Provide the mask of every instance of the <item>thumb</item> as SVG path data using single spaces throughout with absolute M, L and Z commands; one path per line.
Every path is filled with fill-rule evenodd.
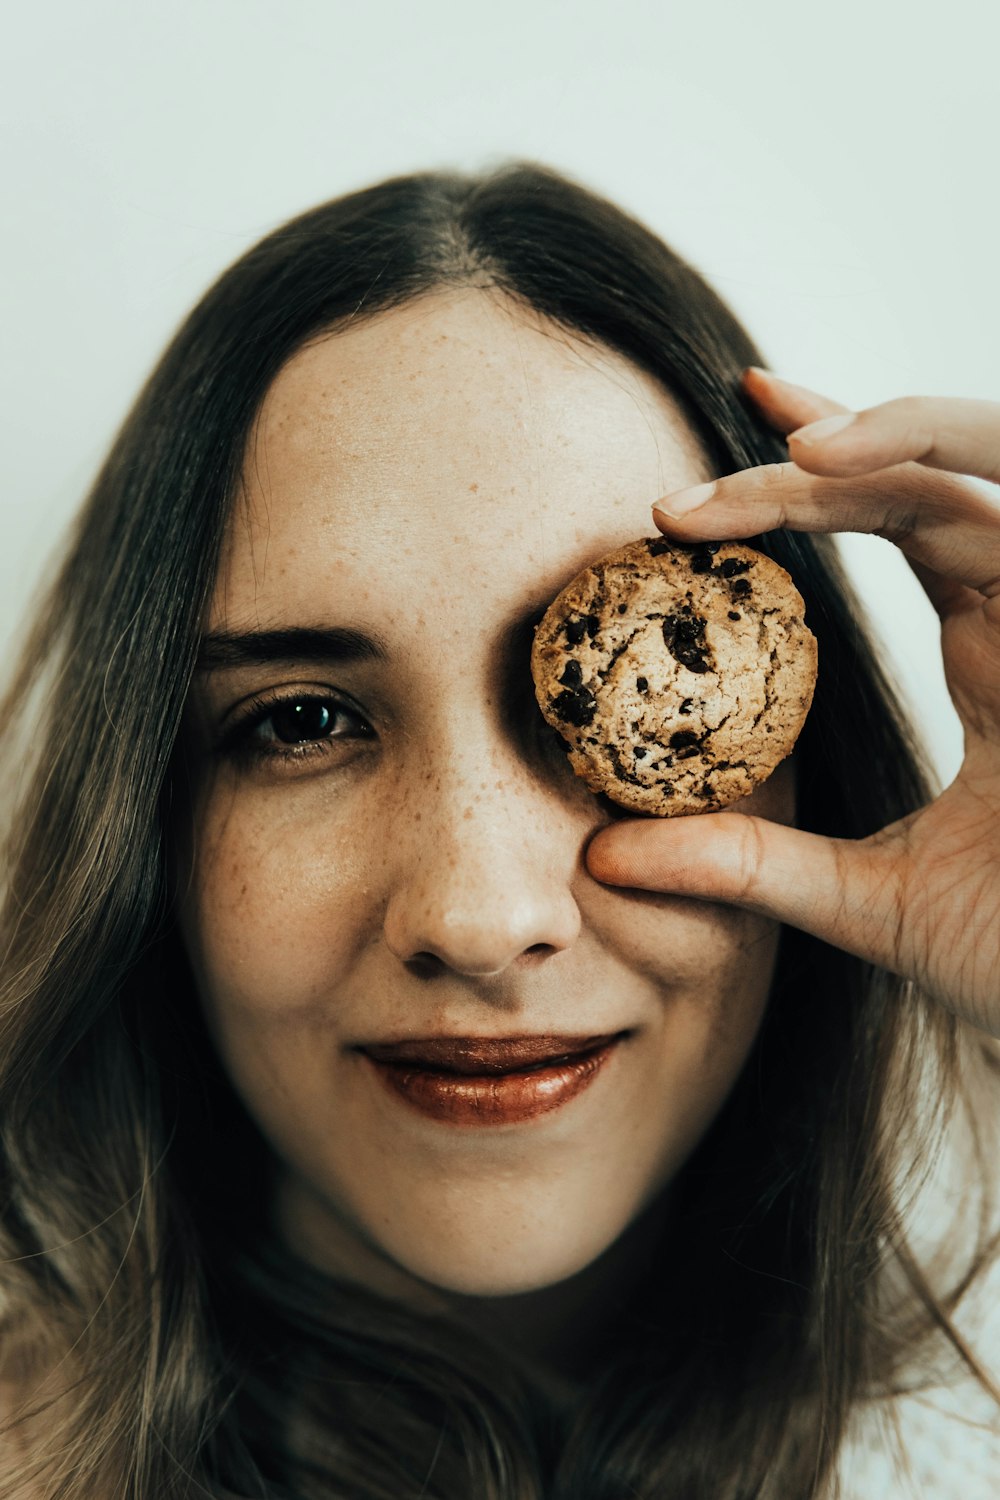
M 616 822 L 598 832 L 587 848 L 587 864 L 592 876 L 605 883 L 732 904 L 796 926 L 832 944 L 885 967 L 895 966 L 898 924 L 891 914 L 898 909 L 890 870 L 868 842 L 831 839 L 747 814 L 721 813 Z

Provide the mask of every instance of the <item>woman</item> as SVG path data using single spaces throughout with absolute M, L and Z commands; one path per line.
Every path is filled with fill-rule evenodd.
M 125 424 L 95 488 L 31 641 L 4 715 L 21 792 L 9 850 L 2 1082 L 8 1494 L 313 1497 L 781 1497 L 831 1494 L 861 1404 L 913 1380 L 915 1360 L 956 1350 L 983 1393 L 999 1394 L 949 1316 L 991 1254 L 998 892 L 998 520 L 994 506 L 946 469 L 997 477 L 997 410 L 983 402 L 890 402 L 831 434 L 836 405 L 754 370 L 758 353 L 712 291 L 651 234 L 611 205 L 544 169 L 518 164 L 481 178 L 431 173 L 392 180 L 319 208 L 270 235 L 224 275 L 182 327 Z M 648 531 L 655 521 L 677 541 L 750 535 L 796 577 L 822 661 L 814 706 L 792 761 L 730 813 L 660 822 L 625 819 L 574 779 L 533 705 L 527 662 L 532 626 L 557 590 L 592 557 Z M 948 676 L 969 737 L 963 776 L 936 801 L 825 539 L 805 532 L 877 529 L 903 544 L 942 611 Z M 609 1051 L 597 1078 L 556 1110 L 471 1125 L 489 1057 L 568 1067 L 599 1044 Z M 911 1193 L 949 1120 L 975 1211 L 949 1227 L 946 1261 L 914 1250 Z M 458 1069 L 465 1119 L 427 1118 L 391 1085 L 431 1064 Z

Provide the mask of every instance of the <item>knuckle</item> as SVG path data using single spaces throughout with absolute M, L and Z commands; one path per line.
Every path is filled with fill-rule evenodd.
M 759 488 L 765 491 L 773 491 L 782 489 L 786 483 L 789 466 L 778 462 L 771 462 L 759 467 L 757 471 L 757 483 Z
M 736 899 L 747 899 L 752 897 L 757 885 L 763 857 L 763 840 L 758 820 L 754 817 L 744 817 L 739 820 L 740 826 L 733 830 L 736 836 L 731 858 L 732 895 Z
M 925 408 L 925 398 L 911 395 L 907 395 L 894 399 L 884 404 L 886 409 L 906 418 L 911 419 L 923 415 Z
M 906 449 L 914 454 L 922 454 L 930 449 L 933 443 L 933 426 L 927 398 L 915 396 L 905 396 L 886 403 L 886 411 L 899 431 Z

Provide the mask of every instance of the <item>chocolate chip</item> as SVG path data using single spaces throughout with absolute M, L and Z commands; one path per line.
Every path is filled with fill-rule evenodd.
M 689 714 L 692 709 L 693 700 L 691 698 L 687 698 L 682 701 L 679 710 L 679 714 Z
M 692 672 L 703 673 L 709 670 L 708 665 L 696 647 L 690 646 L 676 648 L 674 654 L 676 660 Z
M 718 570 L 721 575 L 728 579 L 747 572 L 753 564 L 748 560 L 736 558 L 728 558 L 721 563 Z
M 682 619 L 677 622 L 674 632 L 674 639 L 681 643 L 692 643 L 698 640 L 703 626 L 703 621 L 695 619 Z
M 577 618 L 567 622 L 565 628 L 565 632 L 567 640 L 570 645 L 577 645 L 581 643 L 586 633 L 586 622 L 584 618 Z
M 662 629 L 665 644 L 676 660 L 691 671 L 701 673 L 711 670 L 702 653 L 707 649 L 704 638 L 705 620 L 686 608 L 681 616 L 669 614 L 664 617 Z
M 559 680 L 562 685 L 571 688 L 578 688 L 582 683 L 582 668 L 578 660 L 569 660 Z
M 647 539 L 647 547 L 648 551 L 651 556 L 660 556 L 671 550 L 672 543 L 663 538 L 653 539 Z
M 699 739 L 698 735 L 691 731 L 683 730 L 685 731 L 678 731 L 671 735 L 668 743 L 671 748 L 679 750 L 686 749 L 692 746 L 697 746 Z
M 595 614 L 588 614 L 585 618 L 587 635 L 592 639 L 598 634 L 601 626 L 601 619 Z
M 627 603 L 622 603 L 617 606 L 617 611 L 619 615 L 624 615 L 627 610 Z
M 639 746 L 634 749 L 634 757 L 637 759 L 641 759 L 645 758 L 648 752 L 646 748 L 642 746 Z
M 731 620 L 737 621 L 742 618 L 739 612 L 733 611 L 728 611 L 728 618 Z
M 702 543 L 692 544 L 692 550 L 696 552 L 704 552 L 713 557 L 720 549 L 721 542 L 700 542 Z
M 638 691 L 644 693 L 648 691 L 648 680 L 642 676 L 636 677 L 636 687 Z
M 696 551 L 692 555 L 690 564 L 692 572 L 697 574 L 706 573 L 712 571 L 713 560 L 712 554 L 706 549 Z
M 596 713 L 597 701 L 593 693 L 585 687 L 579 687 L 574 690 L 567 690 L 557 696 L 551 703 L 552 711 L 565 722 L 581 727 L 591 723 Z
M 751 593 L 751 583 L 745 578 L 737 578 L 731 585 L 733 594 L 743 596 L 749 596 Z

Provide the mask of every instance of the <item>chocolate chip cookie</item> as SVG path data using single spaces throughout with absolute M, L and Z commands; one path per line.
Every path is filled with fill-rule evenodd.
M 753 791 L 792 750 L 811 704 L 817 668 L 816 640 L 804 622 L 804 603 L 786 570 L 742 542 L 679 547 L 660 537 L 635 541 L 589 565 L 557 596 L 536 630 L 531 661 L 537 699 L 545 718 L 563 739 L 571 766 L 589 787 L 631 810 L 660 816 L 718 810 Z

